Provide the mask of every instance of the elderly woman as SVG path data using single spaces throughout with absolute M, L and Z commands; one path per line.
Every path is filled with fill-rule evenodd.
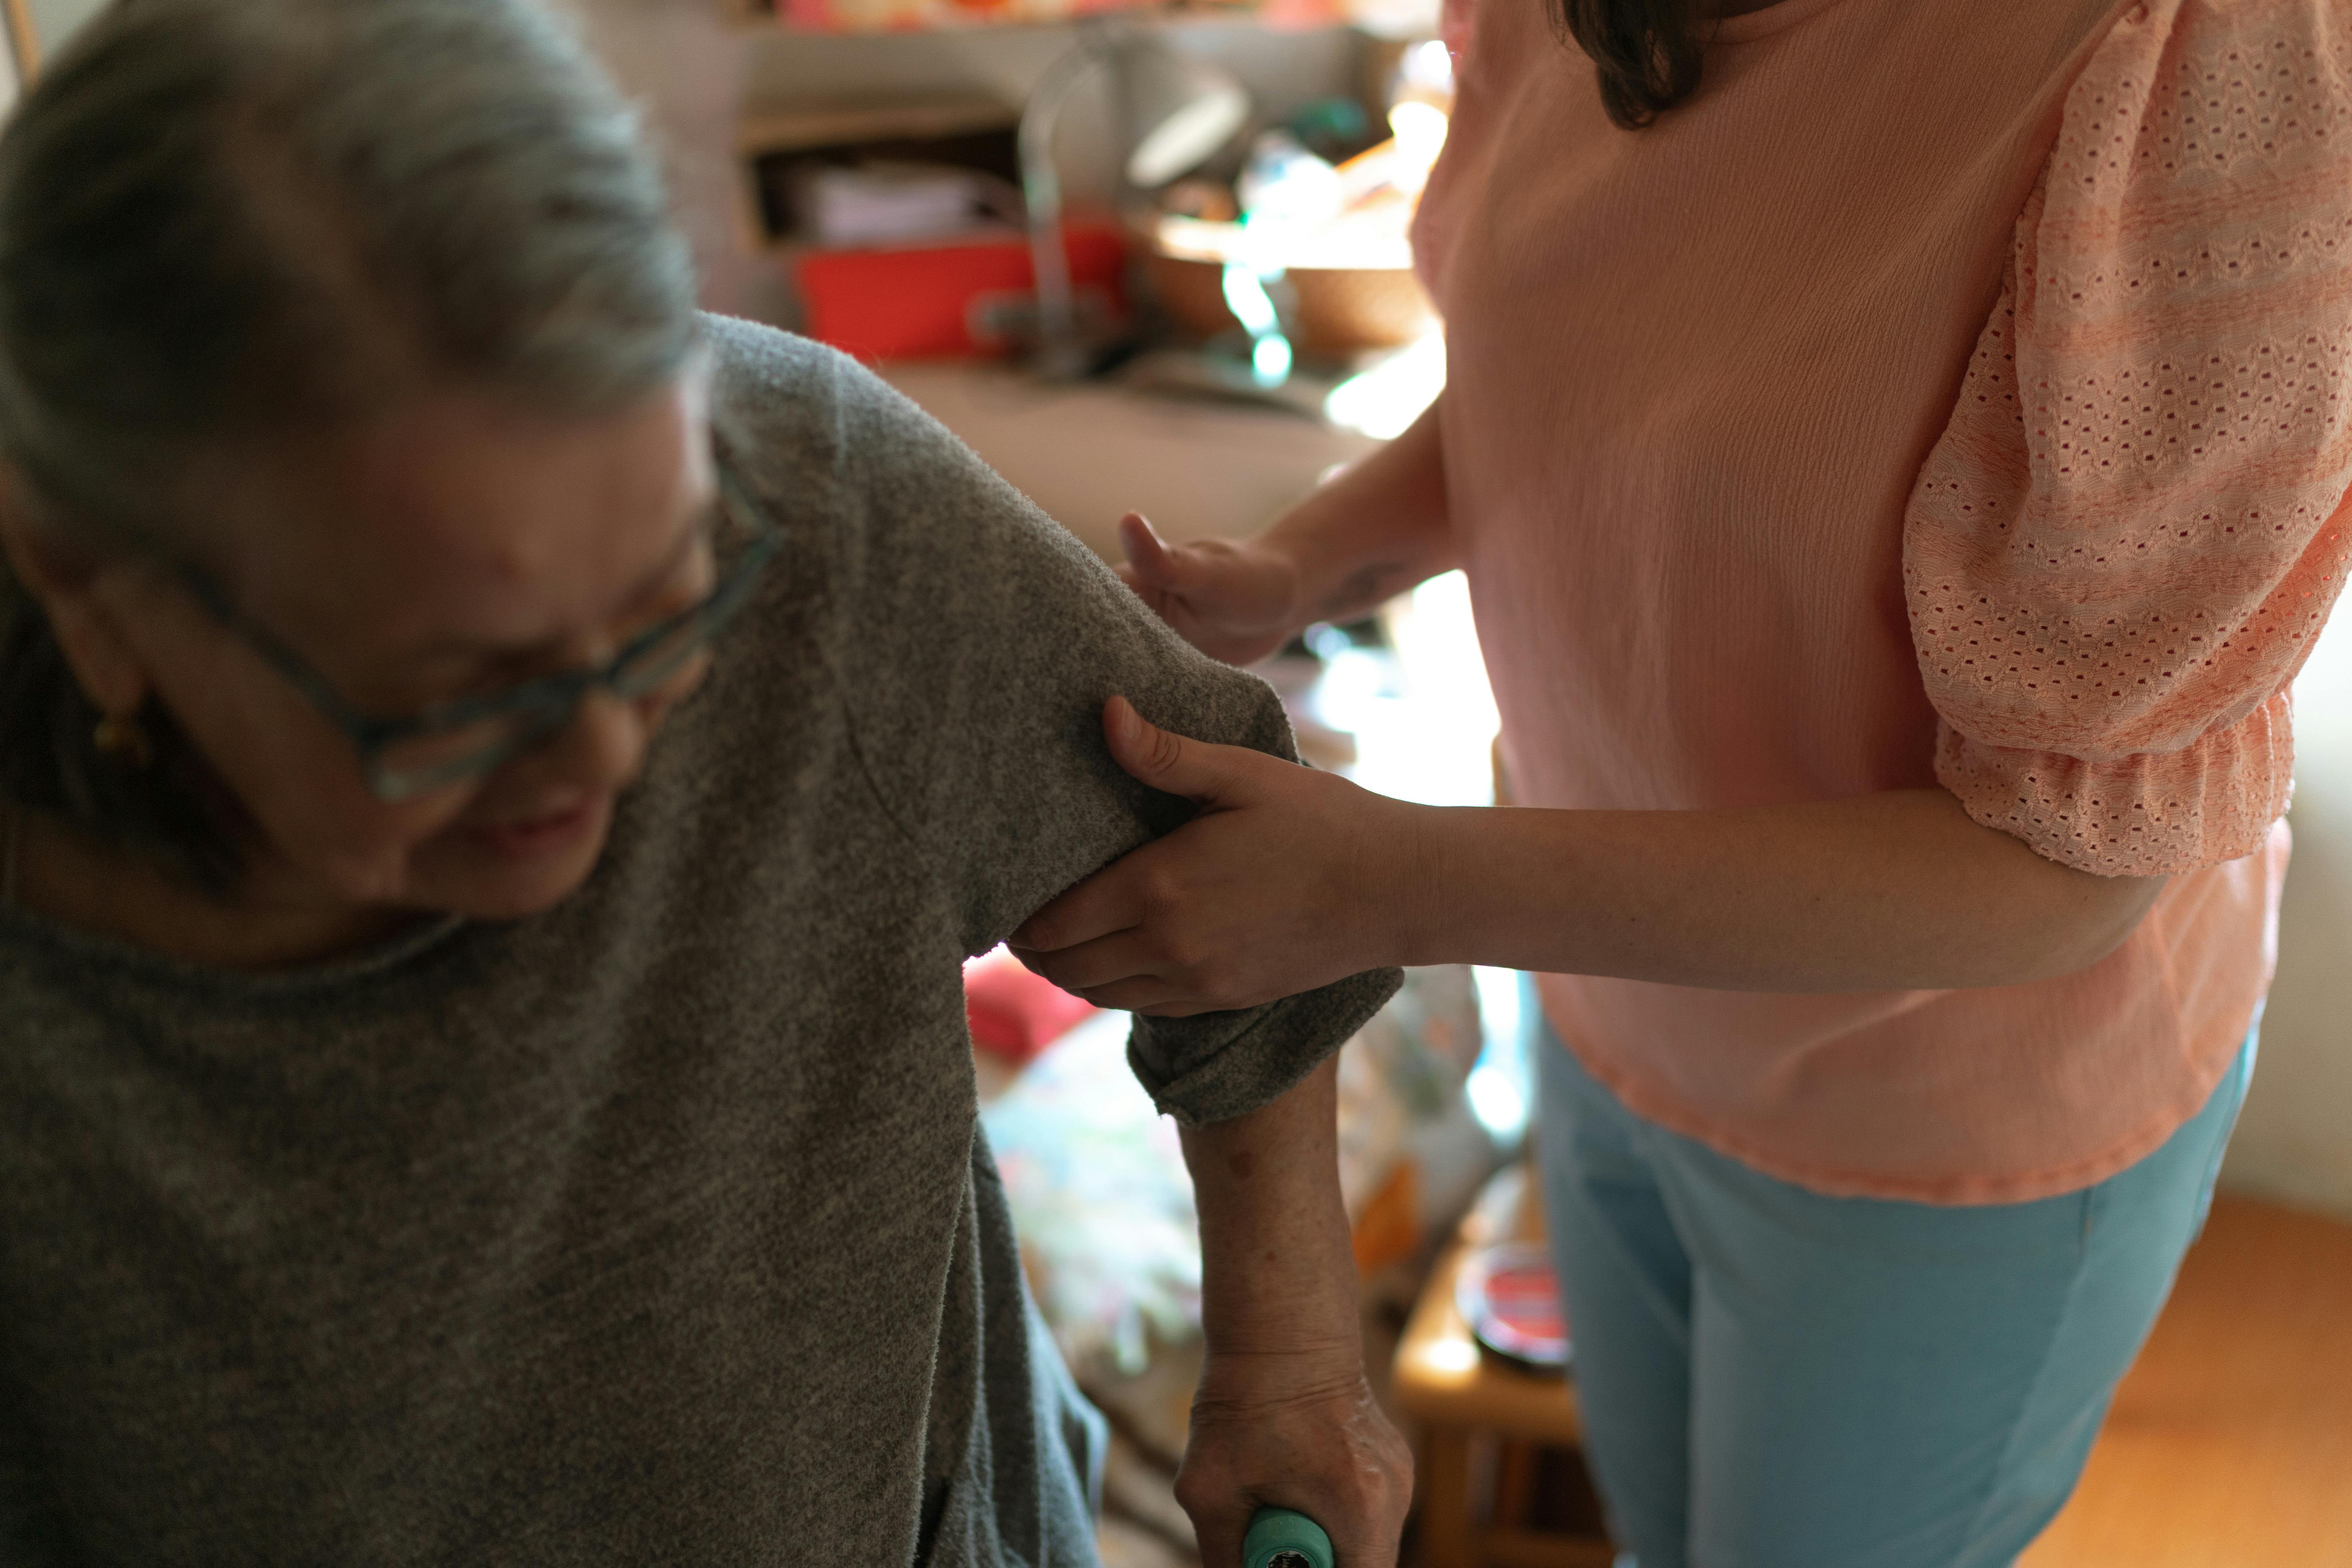
M 976 1120 L 959 968 L 1076 879 L 1178 822 L 1186 808 L 1123 778 L 1094 718 L 1114 689 L 1184 731 L 1286 754 L 1277 703 L 1166 634 L 1103 568 L 935 426 L 842 358 L 774 332 L 695 316 L 690 267 L 631 118 L 570 40 L 519 0 L 140 0 L 105 15 L 28 96 L 0 147 L 0 1557 L 12 1563 L 236 1562 L 1091 1563 L 1086 1490 L 1099 1436 L 1024 1297 L 1003 1195 Z M 1210 1355 L 1182 1489 L 1212 1563 L 1231 1563 L 1251 1509 L 1281 1502 L 1318 1515 L 1350 1563 L 1389 1564 L 1408 1486 L 1400 1443 L 1365 1394 L 1333 1161 L 1331 1051 L 1386 995 L 1393 977 L 1367 973 L 1259 1008 L 1139 1026 L 1133 1063 L 1185 1131 L 1203 1219 Z

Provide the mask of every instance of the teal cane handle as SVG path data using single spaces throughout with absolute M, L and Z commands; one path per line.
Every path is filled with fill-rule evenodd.
M 1303 1514 L 1283 1509 L 1262 1509 L 1254 1515 L 1245 1535 L 1243 1553 L 1244 1568 L 1334 1568 L 1335 1559 L 1329 1539 L 1318 1525 Z

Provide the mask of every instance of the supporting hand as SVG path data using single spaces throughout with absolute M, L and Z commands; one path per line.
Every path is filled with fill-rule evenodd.
M 1168 733 L 1144 721 L 1122 697 L 1104 709 L 1106 737 L 1119 765 L 1146 784 L 1198 802 L 1201 815 L 1174 832 L 1139 849 L 1045 906 L 1015 931 L 1009 945 L 1029 968 L 1098 1005 L 1171 1016 L 1256 1005 L 1392 962 L 1402 957 L 1403 923 L 1425 912 L 1416 847 L 1426 809 L 1375 795 L 1338 777 L 1244 748 L 1211 744 Z
M 1297 571 L 1287 558 L 1259 542 L 1214 539 L 1177 545 L 1166 543 L 1140 514 L 1129 511 L 1121 521 L 1118 532 L 1129 560 L 1116 568 L 1123 581 L 1179 634 L 1212 657 L 1237 665 L 1249 664 L 1277 651 L 1302 625 Z

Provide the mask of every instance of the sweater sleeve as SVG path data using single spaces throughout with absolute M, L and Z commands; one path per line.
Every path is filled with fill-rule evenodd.
M 838 629 L 831 650 L 858 753 L 877 793 L 933 874 L 963 953 L 986 952 L 1060 891 L 1191 816 L 1191 804 L 1137 784 L 1112 760 L 1099 729 L 1103 702 L 1123 693 L 1153 722 L 1180 733 L 1297 759 L 1280 700 L 1264 682 L 1200 654 L 1169 630 L 1088 551 L 935 421 L 852 361 L 799 340 L 722 323 L 730 405 L 785 403 L 801 411 L 788 431 L 770 417 L 760 444 L 786 459 L 774 477 L 772 508 L 787 528 L 796 516 L 829 530 Z M 1254 1009 L 1169 1019 L 1137 1017 L 1129 1060 L 1161 1110 L 1188 1123 L 1228 1119 L 1272 1100 L 1350 1037 L 1399 986 L 1400 973 L 1375 971 Z
M 2149 0 L 2123 15 L 2068 94 L 2058 143 L 2018 225 L 2000 297 L 1975 351 L 1954 416 L 1925 465 L 1907 508 L 1904 573 L 1911 626 L 1927 693 L 1939 716 L 1936 773 L 1979 823 L 2008 831 L 2057 862 L 2111 876 L 2179 873 L 2252 853 L 2286 806 L 2293 766 L 2288 690 L 2344 581 L 2352 478 L 2352 36 L 2333 0 Z

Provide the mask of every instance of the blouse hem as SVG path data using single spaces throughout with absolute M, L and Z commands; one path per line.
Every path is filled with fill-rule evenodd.
M 1755 1141 L 1711 1124 L 1644 1087 L 1610 1063 L 1576 1046 L 1555 1026 L 1552 1032 L 1585 1069 L 1637 1116 L 1771 1177 L 1823 1196 L 1909 1202 L 1955 1207 L 2026 1203 L 2080 1191 L 2114 1176 L 2150 1155 L 2205 1107 L 2229 1070 L 2245 1037 L 2242 1028 L 2210 1062 L 2200 1061 L 2189 1091 L 2126 1136 L 2091 1156 L 2017 1174 L 1908 1178 L 1816 1166 L 1785 1159 Z

